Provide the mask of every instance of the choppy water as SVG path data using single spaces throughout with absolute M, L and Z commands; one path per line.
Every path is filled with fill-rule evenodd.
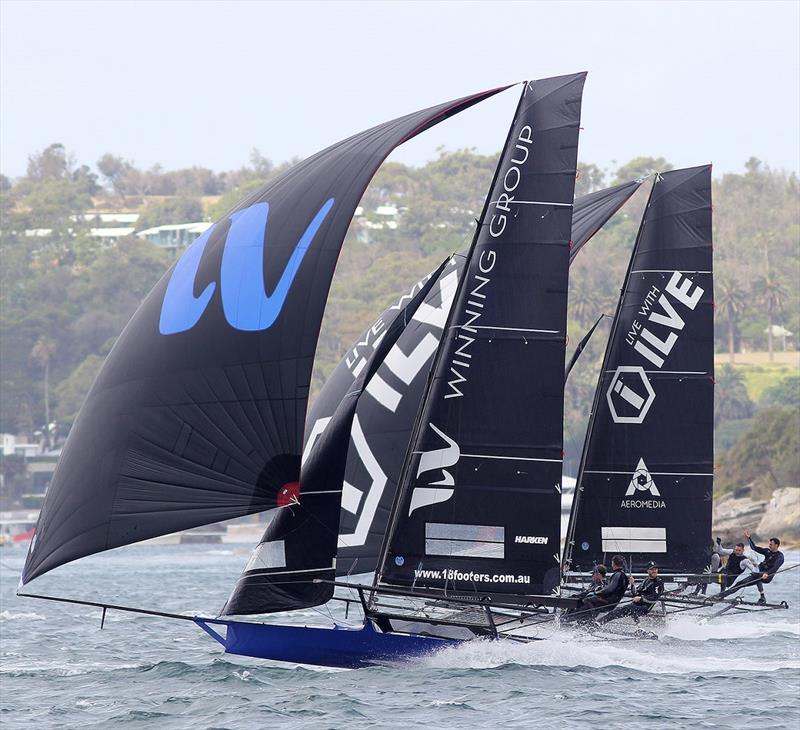
M 0 671 L 0 725 L 4 728 L 93 728 L 119 726 L 135 728 L 409 728 L 423 725 L 433 728 L 571 728 L 764 727 L 797 729 L 800 724 L 800 569 L 786 573 L 767 589 L 769 599 L 792 602 L 791 610 L 727 617 L 706 625 L 688 616 L 676 617 L 660 641 L 581 642 L 556 638 L 524 645 L 479 642 L 446 651 L 406 667 L 380 667 L 348 671 L 285 666 L 226 655 L 193 624 L 111 612 L 99 631 L 100 610 L 14 597 L 23 549 L 0 549 L 0 629 L 2 660 Z M 247 559 L 246 548 L 138 546 L 83 560 L 33 582 L 28 591 L 87 598 L 176 612 L 212 613 L 220 606 Z M 306 612 L 292 621 L 323 622 L 317 613 Z M 787 564 L 798 562 L 798 553 L 788 555 Z

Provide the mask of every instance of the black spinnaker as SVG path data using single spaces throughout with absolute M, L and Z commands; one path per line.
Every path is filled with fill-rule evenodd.
M 453 255 L 423 303 L 410 319 L 397 342 L 367 385 L 365 394 L 359 401 L 352 431 L 343 490 L 339 548 L 336 564 L 337 575 L 375 572 L 406 450 L 423 395 L 430 367 L 448 317 L 467 255 L 465 251 Z M 375 356 L 375 349 L 393 312 L 421 286 L 421 281 L 385 311 L 362 333 L 327 380 L 318 397 L 311 403 L 306 423 L 305 450 L 322 434 L 331 416 L 359 373 Z M 582 247 L 641 186 L 638 180 L 576 198 L 573 210 L 570 262 Z
M 525 88 L 510 131 L 455 300 L 409 446 L 378 575 L 379 583 L 486 593 L 532 594 L 541 592 L 545 574 L 555 567 L 558 559 L 567 282 L 581 99 L 585 73 L 531 82 Z
M 353 136 L 303 161 L 253 194 L 194 242 L 149 294 L 126 327 L 106 361 L 75 422 L 46 495 L 22 577 L 24 583 L 69 560 L 171 532 L 274 508 L 298 496 L 302 442 L 313 357 L 330 284 L 344 236 L 363 191 L 381 162 L 401 142 L 502 89 L 496 89 L 407 115 Z
M 705 166 L 666 172 L 656 178 L 635 244 L 602 367 L 581 462 L 566 547 L 574 570 L 590 570 L 595 562 L 603 562 L 616 552 L 628 557 L 632 570 L 640 570 L 654 558 L 663 572 L 702 572 L 707 564 L 710 539 L 713 481 L 713 298 L 711 208 L 711 167 Z
M 637 191 L 642 184 L 642 180 L 634 180 L 606 189 L 596 191 L 580 197 L 575 202 L 572 223 L 572 237 L 570 249 L 570 263 L 582 248 L 626 201 Z

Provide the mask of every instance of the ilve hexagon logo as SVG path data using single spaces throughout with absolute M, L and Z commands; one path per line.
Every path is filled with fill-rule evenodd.
M 616 370 L 607 391 L 606 396 L 612 418 L 615 423 L 632 424 L 639 424 L 643 422 L 655 398 L 655 393 L 644 369 L 640 366 L 619 366 Z

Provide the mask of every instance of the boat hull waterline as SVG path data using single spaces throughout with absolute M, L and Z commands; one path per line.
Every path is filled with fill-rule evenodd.
M 403 662 L 429 656 L 443 649 L 463 643 L 462 641 L 425 636 L 378 632 L 369 622 L 358 628 L 339 625 L 330 628 L 320 627 L 294 626 L 196 618 L 194 622 L 222 645 L 226 653 L 255 658 L 293 663 L 345 668 L 361 668 L 379 664 Z M 215 630 L 212 625 L 223 625 L 227 628 L 224 636 Z

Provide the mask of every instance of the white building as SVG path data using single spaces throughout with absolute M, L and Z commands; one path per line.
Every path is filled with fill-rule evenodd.
M 147 240 L 159 247 L 169 250 L 174 254 L 179 249 L 188 246 L 197 238 L 208 230 L 213 224 L 209 222 L 189 222 L 191 223 L 169 224 L 150 228 L 137 232 L 136 236 Z
M 41 445 L 36 443 L 32 443 L 21 441 L 15 434 L 2 433 L 0 436 L 0 443 L 2 447 L 2 454 L 5 456 L 19 455 L 27 458 L 39 455 L 41 452 Z

